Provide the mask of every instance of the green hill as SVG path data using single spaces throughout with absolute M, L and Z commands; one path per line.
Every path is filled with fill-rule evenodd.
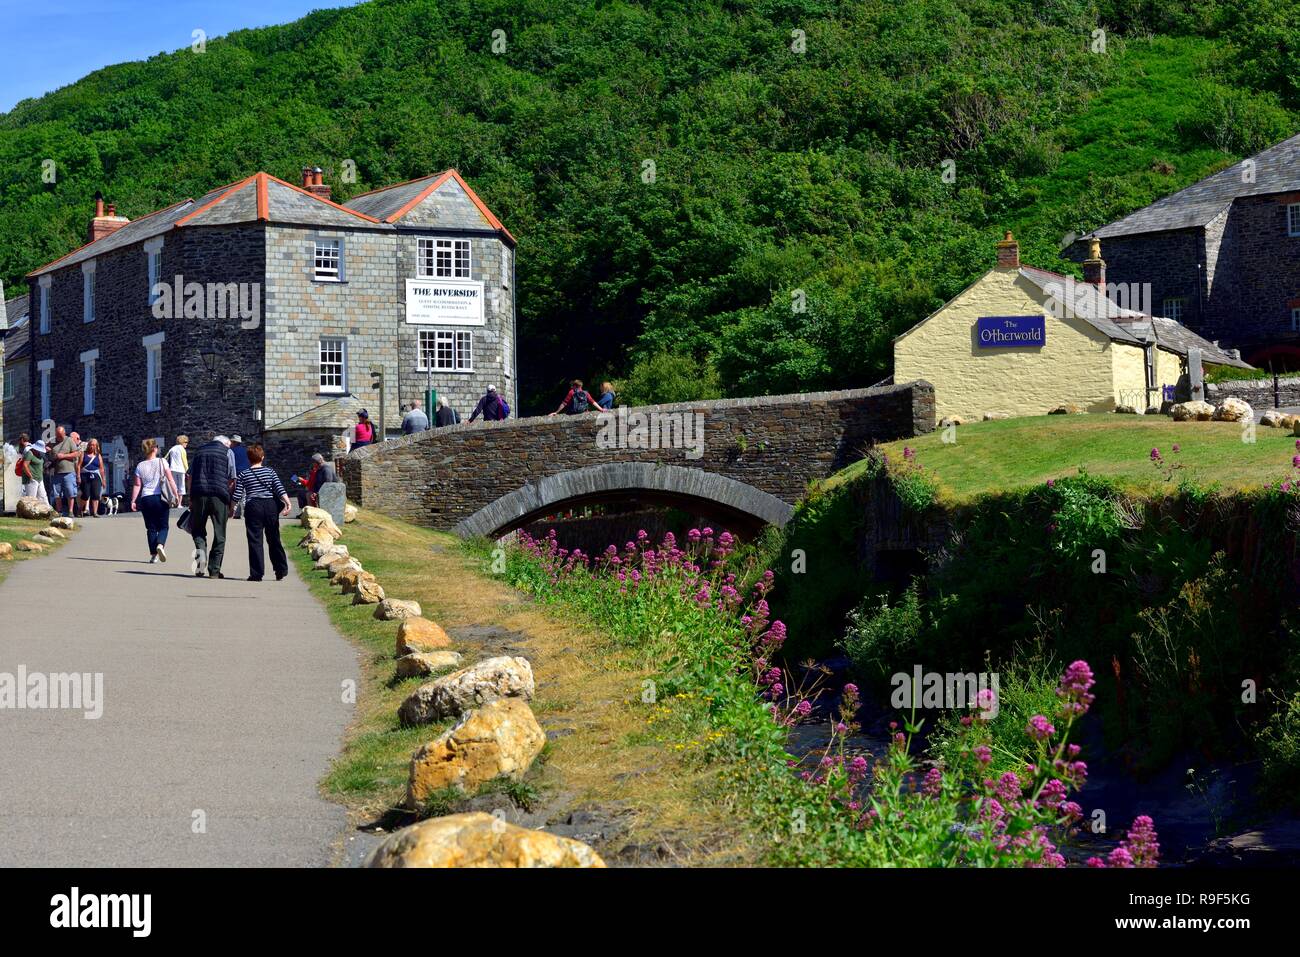
M 1051 266 L 1062 234 L 1099 225 L 1296 130 L 1300 82 L 1300 0 L 1045 0 L 660 0 L 654 3 L 540 0 L 377 0 L 354 8 L 318 12 L 289 25 L 239 32 L 206 45 L 106 69 L 0 117 L 0 274 L 13 290 L 25 272 L 79 244 L 96 188 L 132 217 L 261 169 L 292 180 L 302 164 L 320 164 L 341 197 L 455 165 L 520 239 L 520 362 L 527 410 L 547 405 L 566 376 L 626 376 L 625 399 L 657 399 L 869 384 L 889 372 L 889 340 L 960 288 L 988 264 L 992 239 L 1008 226 L 1024 233 L 1026 258 Z M 41 179 L 46 159 L 56 161 L 57 182 Z M 341 182 L 347 160 L 356 164 L 356 183 Z M 1094 50 L 1098 26 L 1106 29 L 1105 51 Z

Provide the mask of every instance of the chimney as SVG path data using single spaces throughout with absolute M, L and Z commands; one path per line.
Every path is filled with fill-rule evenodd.
M 1094 285 L 1105 286 L 1105 261 L 1101 258 L 1100 241 L 1095 237 L 1090 240 L 1089 251 L 1089 257 L 1082 262 L 1084 282 Z
M 1020 265 L 1018 242 L 1014 239 L 1011 231 L 1006 231 L 1004 239 L 996 244 L 997 256 L 997 268 L 1018 269 Z
M 128 223 L 129 219 L 117 214 L 115 203 L 109 203 L 106 213 L 104 200 L 101 192 L 96 192 L 95 197 L 95 214 L 90 222 L 88 230 L 88 242 L 94 242 L 109 235 Z
M 302 171 L 303 180 L 302 188 L 313 195 L 326 200 L 330 200 L 332 191 L 331 187 L 323 182 L 323 171 L 321 167 L 304 167 Z

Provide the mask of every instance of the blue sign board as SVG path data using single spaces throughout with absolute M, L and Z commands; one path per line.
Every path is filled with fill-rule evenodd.
M 1037 348 L 1045 345 L 1045 316 L 1003 316 L 981 317 L 977 318 L 977 343 L 980 348 Z

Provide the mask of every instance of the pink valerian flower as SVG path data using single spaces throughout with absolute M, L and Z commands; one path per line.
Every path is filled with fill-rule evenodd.
M 793 710 L 801 717 L 806 717 L 812 713 L 812 704 L 810 700 L 805 699 L 798 702 L 798 703 Z
M 922 786 L 922 793 L 929 797 L 938 797 L 942 791 L 943 779 L 943 773 L 941 769 L 937 767 L 932 767 L 925 776 Z
M 1076 660 L 1067 667 L 1060 681 L 1056 693 L 1060 703 L 1059 708 L 1062 715 L 1078 717 L 1086 714 L 1095 697 L 1089 692 L 1094 683 L 1093 673 L 1087 663 L 1081 660 Z
M 1156 867 L 1159 859 L 1159 843 L 1153 820 L 1148 815 L 1140 815 L 1134 820 L 1123 846 L 1127 849 L 1135 867 Z
M 995 692 L 991 689 L 986 688 L 979 691 L 976 696 L 976 709 L 979 711 L 991 711 L 997 705 L 997 697 Z
M 1032 738 L 1037 741 L 1045 741 L 1057 732 L 1054 727 L 1043 715 L 1034 715 L 1030 720 L 1026 728 L 1026 733 Z
M 905 446 L 902 453 L 905 460 L 910 462 L 914 460 L 916 455 L 915 450 L 908 446 Z
M 1135 867 L 1135 864 L 1129 851 L 1125 847 L 1121 846 L 1113 849 L 1106 858 L 1106 867 L 1113 868 L 1125 869 Z
M 986 745 L 979 745 L 974 750 L 974 754 L 978 762 L 984 765 L 990 764 L 992 758 L 992 753 L 990 748 Z
M 1006 805 L 1013 805 L 1021 797 L 1021 784 L 1017 775 L 1013 772 L 1008 771 L 1001 776 L 995 789 L 997 799 Z

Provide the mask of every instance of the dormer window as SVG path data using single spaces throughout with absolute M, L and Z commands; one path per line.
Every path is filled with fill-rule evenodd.
M 1287 217 L 1288 235 L 1292 237 L 1300 237 L 1300 203 L 1295 203 L 1287 205 Z

